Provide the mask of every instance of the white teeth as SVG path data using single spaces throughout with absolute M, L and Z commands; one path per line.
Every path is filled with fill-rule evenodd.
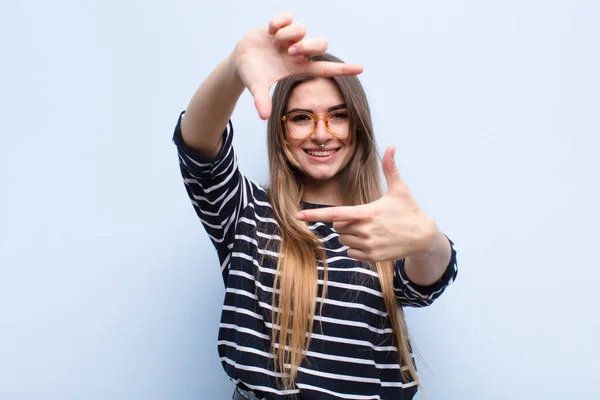
M 336 152 L 336 150 L 332 150 L 330 151 L 307 151 L 308 154 L 314 156 L 321 157 L 325 157 L 330 155 Z

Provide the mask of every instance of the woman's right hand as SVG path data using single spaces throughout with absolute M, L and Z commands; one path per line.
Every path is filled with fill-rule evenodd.
M 355 75 L 362 72 L 362 67 L 358 65 L 323 61 L 311 62 L 306 59 L 311 56 L 322 54 L 327 50 L 327 41 L 322 38 L 305 39 L 306 27 L 301 24 L 293 24 L 291 14 L 286 12 L 275 16 L 267 26 L 263 26 L 250 32 L 239 41 L 232 55 L 235 67 L 244 85 L 249 89 L 253 96 L 256 109 L 262 119 L 267 119 L 271 112 L 271 102 L 269 90 L 274 83 L 286 77 L 300 75 L 327 77 L 343 75 Z

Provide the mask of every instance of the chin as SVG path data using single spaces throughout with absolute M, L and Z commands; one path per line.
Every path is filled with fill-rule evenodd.
M 321 170 L 308 167 L 310 168 L 303 168 L 303 172 L 305 176 L 313 180 L 318 181 L 326 181 L 335 178 L 339 172 L 339 168 L 329 168 L 326 170 Z
M 338 155 L 339 159 L 332 161 L 334 162 L 317 163 L 306 156 L 303 151 L 301 154 L 296 154 L 300 162 L 300 170 L 303 175 L 310 180 L 323 182 L 337 178 L 340 172 L 348 162 L 348 156 L 345 151 L 341 151 Z

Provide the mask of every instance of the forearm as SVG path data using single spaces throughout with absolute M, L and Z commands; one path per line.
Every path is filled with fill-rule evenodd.
M 235 67 L 232 54 L 218 65 L 195 92 L 186 110 L 185 117 L 182 121 L 182 136 L 187 146 L 209 157 L 215 157 L 220 149 L 222 133 L 228 122 L 239 98 L 244 90 L 244 86 Z
M 410 281 L 421 286 L 429 286 L 435 284 L 442 276 L 446 270 L 450 261 L 452 254 L 451 246 L 449 240 L 443 233 L 438 230 L 434 239 L 434 243 L 430 251 L 423 255 L 406 257 L 405 262 L 405 271 Z

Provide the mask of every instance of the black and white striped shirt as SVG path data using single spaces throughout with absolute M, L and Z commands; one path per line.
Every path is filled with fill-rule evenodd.
M 230 378 L 239 386 L 253 392 L 262 399 L 293 399 L 299 392 L 304 400 L 339 399 L 412 399 L 417 389 L 416 382 L 404 382 L 400 373 L 396 348 L 393 344 L 391 325 L 387 315 L 377 275 L 368 265 L 347 256 L 347 248 L 339 243 L 337 234 L 330 223 L 313 223 L 308 226 L 320 239 L 326 249 L 328 268 L 328 290 L 326 298 L 317 297 L 317 310 L 322 305 L 322 315 L 316 315 L 310 346 L 298 371 L 295 390 L 281 390 L 277 384 L 278 372 L 274 372 L 270 338 L 273 285 L 277 262 L 278 228 L 266 190 L 240 173 L 232 145 L 233 129 L 231 122 L 224 133 L 222 149 L 214 159 L 206 159 L 187 147 L 183 141 L 180 128 L 181 115 L 174 132 L 174 141 L 178 148 L 181 171 L 187 191 L 197 214 L 217 251 L 226 288 L 219 331 L 218 350 L 223 367 Z M 421 307 L 431 304 L 457 276 L 456 255 L 453 245 L 451 261 L 441 280 L 432 286 L 423 287 L 410 283 L 403 267 L 403 259 L 396 262 L 394 289 L 400 305 Z M 323 267 L 319 261 L 319 294 L 322 287 Z M 305 204 L 306 208 L 324 207 L 316 204 Z

